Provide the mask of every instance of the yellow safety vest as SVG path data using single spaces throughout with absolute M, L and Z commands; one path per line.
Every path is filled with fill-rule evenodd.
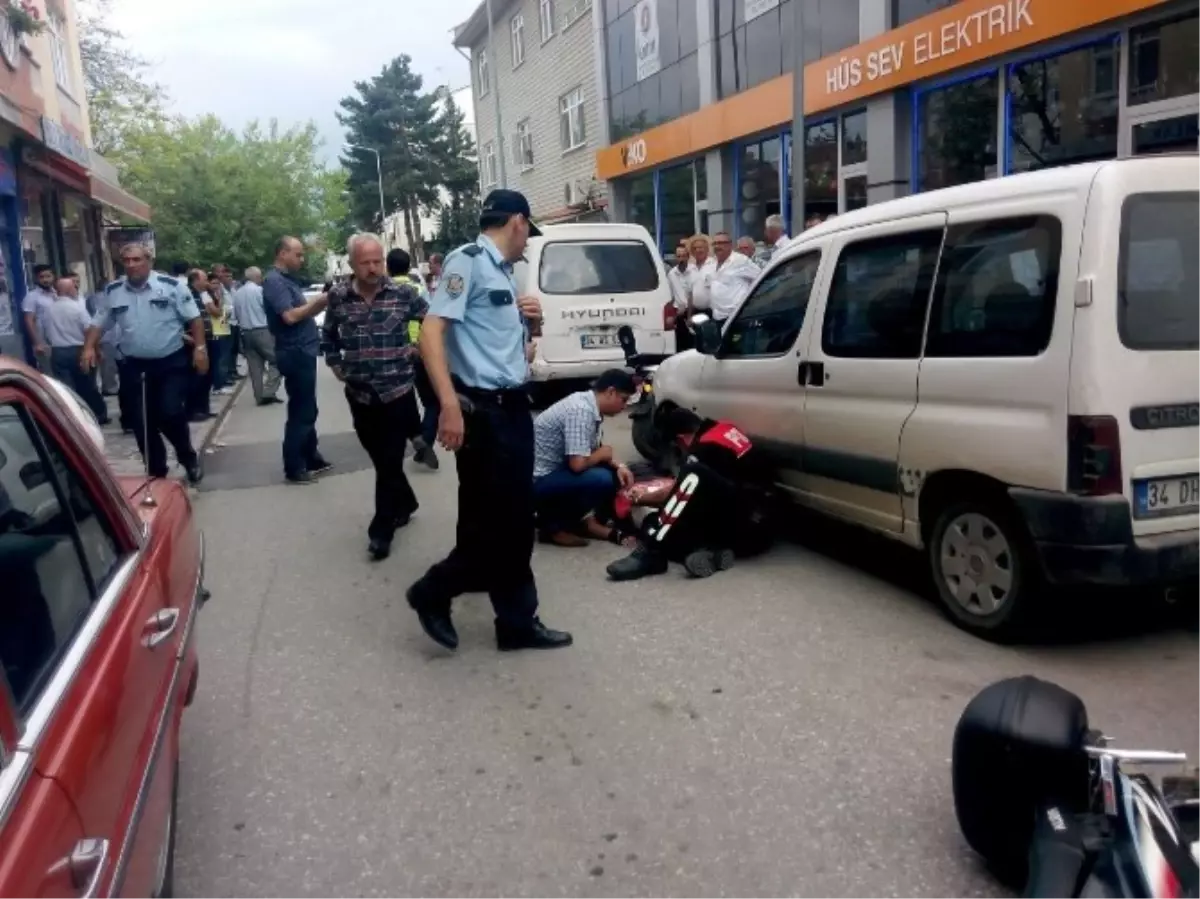
M 411 284 L 417 291 L 419 295 L 424 288 L 424 284 L 416 277 L 410 274 L 405 276 L 397 276 L 392 278 L 393 282 L 398 285 Z M 416 319 L 409 320 L 407 327 L 410 343 L 416 345 L 419 341 L 421 321 Z

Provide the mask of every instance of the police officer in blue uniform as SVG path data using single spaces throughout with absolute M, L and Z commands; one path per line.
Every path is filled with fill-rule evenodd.
M 119 390 L 127 394 L 125 405 L 133 414 L 132 426 L 140 449 L 152 477 L 167 477 L 168 463 L 162 436 L 173 445 L 178 462 L 185 468 L 189 482 L 198 485 L 203 475 L 198 455 L 191 444 L 187 412 L 188 385 L 191 366 L 203 374 L 209 366 L 202 324 L 195 303 L 179 280 L 151 270 L 152 258 L 147 246 L 132 243 L 121 250 L 121 262 L 127 275 L 106 287 L 104 299 L 91 324 L 80 360 L 86 371 L 94 368 L 97 358 L 96 348 L 103 333 L 119 326 L 119 348 L 126 364 Z M 192 347 L 185 346 L 185 330 L 191 333 Z
M 482 204 L 479 239 L 450 253 L 422 326 L 420 344 L 422 359 L 441 407 L 437 438 L 455 454 L 459 482 L 456 544 L 452 552 L 409 588 L 407 596 L 428 636 L 447 649 L 457 649 L 458 637 L 451 619 L 451 600 L 466 592 L 488 592 L 494 608 L 497 643 L 500 650 L 569 647 L 572 635 L 545 627 L 537 616 L 538 595 L 530 563 L 534 541 L 533 462 L 533 426 L 525 385 L 527 373 L 526 346 L 533 323 L 540 322 L 541 308 L 536 298 L 520 297 L 511 265 L 523 255 L 529 236 L 539 236 L 527 199 L 516 191 L 494 190 Z

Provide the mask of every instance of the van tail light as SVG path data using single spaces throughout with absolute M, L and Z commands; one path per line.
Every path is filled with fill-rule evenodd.
M 1103 496 L 1123 493 L 1119 424 L 1112 416 L 1068 416 L 1068 489 L 1075 494 L 1089 496 Z
M 666 303 L 663 308 L 663 331 L 672 331 L 676 328 L 677 310 L 673 300 Z

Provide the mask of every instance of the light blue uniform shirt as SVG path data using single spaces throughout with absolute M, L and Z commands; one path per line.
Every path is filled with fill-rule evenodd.
M 199 311 L 189 292 L 176 279 L 153 271 L 143 285 L 133 285 L 123 278 L 106 287 L 104 308 L 98 310 L 92 323 L 106 333 L 114 327 L 119 327 L 118 349 L 123 356 L 141 359 L 155 359 L 167 357 L 183 347 L 183 337 L 187 324 L 199 316 Z
M 474 243 L 460 247 L 447 256 L 441 278 L 432 298 L 427 316 L 434 316 L 455 323 L 446 330 L 445 346 L 450 371 L 468 386 L 487 390 L 520 388 L 525 384 L 528 367 L 525 354 L 526 328 L 516 302 L 518 294 L 511 264 L 505 261 L 493 241 L 482 233 Z
M 34 283 L 28 290 L 22 302 L 22 312 L 26 314 L 33 314 L 40 334 L 44 339 L 45 335 L 44 322 L 46 313 L 55 302 L 57 295 L 55 291 L 44 289 Z

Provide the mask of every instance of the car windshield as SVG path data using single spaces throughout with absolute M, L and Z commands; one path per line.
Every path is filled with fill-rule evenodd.
M 654 259 L 647 247 L 641 241 L 622 241 L 548 243 L 542 252 L 539 286 L 543 294 L 574 295 L 599 293 L 612 294 L 654 291 L 659 285 L 659 278 Z
M 1196 302 L 1200 289 L 1200 264 L 1196 251 L 1200 235 L 1198 208 L 1200 192 L 1190 192 L 1137 194 L 1126 198 L 1122 214 L 1119 268 L 1119 297 L 1118 324 L 1122 343 L 1133 350 L 1193 350 L 1200 347 L 1200 308 Z

